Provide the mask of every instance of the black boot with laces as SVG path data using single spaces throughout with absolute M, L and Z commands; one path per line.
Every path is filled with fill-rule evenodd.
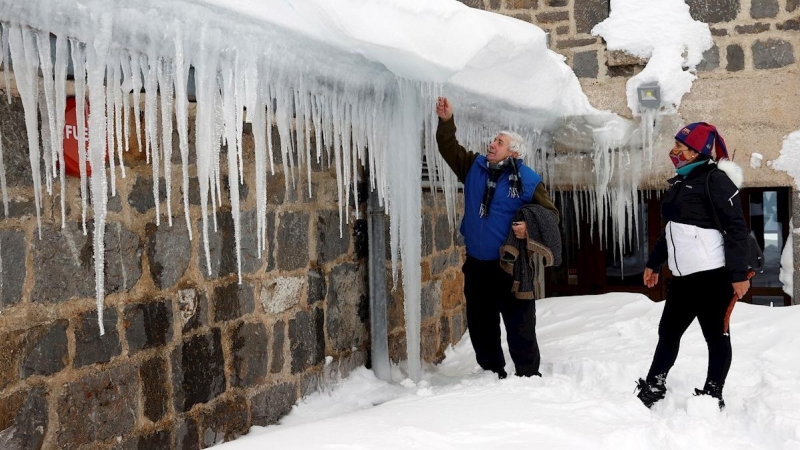
M 695 389 L 694 396 L 708 395 L 718 400 L 720 410 L 724 409 L 725 403 L 722 397 L 722 392 L 723 386 L 720 384 L 710 380 L 705 383 L 704 389 Z
M 665 383 L 666 375 L 658 375 L 647 380 L 641 379 L 638 380 L 636 389 L 638 390 L 637 396 L 644 405 L 649 408 L 654 404 L 665 397 L 666 391 L 666 387 Z

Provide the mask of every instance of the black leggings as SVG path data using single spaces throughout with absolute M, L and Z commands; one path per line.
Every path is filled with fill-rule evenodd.
M 516 299 L 511 291 L 513 280 L 512 276 L 503 271 L 498 260 L 483 261 L 468 256 L 462 269 L 465 280 L 464 292 L 466 300 L 468 328 L 478 364 L 485 370 L 499 371 L 505 367 L 505 361 L 501 345 L 500 315 L 502 315 L 507 334 L 510 354 L 518 376 L 530 376 L 539 373 L 540 355 L 535 331 L 536 317 L 534 300 L 524 300 Z
M 659 326 L 659 339 L 647 379 L 651 381 L 658 375 L 666 375 L 672 367 L 678 355 L 681 337 L 696 317 L 698 320 L 708 348 L 707 381 L 712 381 L 723 387 L 731 364 L 732 353 L 729 333 L 723 332 L 726 313 L 733 297 L 733 289 L 724 267 L 673 278 L 669 287 L 665 306 Z

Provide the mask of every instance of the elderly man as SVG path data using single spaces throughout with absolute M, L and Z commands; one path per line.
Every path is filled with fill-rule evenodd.
M 515 132 L 501 131 L 490 144 L 486 156 L 468 151 L 457 142 L 452 106 L 446 98 L 439 97 L 436 106 L 439 123 L 436 136 L 440 154 L 464 185 L 465 211 L 460 230 L 465 240 L 467 258 L 462 269 L 465 281 L 464 291 L 467 309 L 467 323 L 478 364 L 485 370 L 495 372 L 501 379 L 507 376 L 501 343 L 500 314 L 506 327 L 510 354 L 515 366 L 517 376 L 539 375 L 540 356 L 535 330 L 535 301 L 516 299 L 512 292 L 513 276 L 502 270 L 499 261 L 499 250 L 512 230 L 518 239 L 526 239 L 527 231 L 525 221 L 515 222 L 512 229 L 512 220 L 524 204 L 537 203 L 558 214 L 538 174 L 519 159 L 525 150 L 524 140 Z

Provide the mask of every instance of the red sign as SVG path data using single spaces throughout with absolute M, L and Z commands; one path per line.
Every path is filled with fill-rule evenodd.
M 74 97 L 68 97 L 66 101 L 65 121 L 64 132 L 63 147 L 65 167 L 65 173 L 70 176 L 80 177 L 80 168 L 79 163 L 80 159 L 78 149 L 79 148 L 77 118 L 76 105 L 76 101 Z M 87 176 L 91 176 L 91 167 L 89 163 L 88 152 L 88 139 L 89 135 L 88 130 L 89 104 L 86 100 L 85 109 L 85 124 L 84 128 L 85 142 L 86 172 Z

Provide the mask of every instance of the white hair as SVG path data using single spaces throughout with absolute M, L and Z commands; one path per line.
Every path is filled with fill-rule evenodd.
M 525 141 L 522 136 L 515 132 L 507 130 L 503 130 L 497 134 L 507 136 L 510 140 L 508 147 L 510 151 L 518 153 L 520 158 L 526 156 L 527 147 Z

